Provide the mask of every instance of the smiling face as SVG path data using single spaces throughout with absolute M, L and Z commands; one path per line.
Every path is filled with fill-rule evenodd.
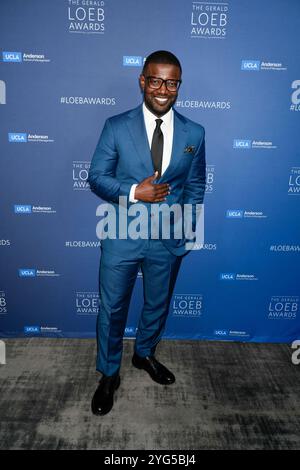
M 144 75 L 140 75 L 140 85 L 144 93 L 144 100 L 145 104 L 150 111 L 158 117 L 160 117 L 167 113 L 176 101 L 178 95 L 178 91 L 173 92 L 168 90 L 165 83 L 158 89 L 150 88 L 146 77 L 153 77 L 160 78 L 164 80 L 181 80 L 181 75 L 180 68 L 172 64 L 162 64 L 150 63 L 144 72 Z

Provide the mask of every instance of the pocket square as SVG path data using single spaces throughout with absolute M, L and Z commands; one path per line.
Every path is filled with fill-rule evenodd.
M 195 146 L 188 146 L 184 149 L 184 153 L 194 153 L 195 149 Z

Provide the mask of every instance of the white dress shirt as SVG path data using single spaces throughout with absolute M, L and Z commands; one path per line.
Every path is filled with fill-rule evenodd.
M 161 117 L 162 121 L 161 128 L 164 138 L 163 154 L 162 161 L 162 167 L 161 174 L 163 174 L 170 163 L 171 157 L 173 140 L 174 122 L 174 112 L 172 108 L 165 114 Z M 152 140 L 154 131 L 156 126 L 156 120 L 158 117 L 151 112 L 146 106 L 143 102 L 143 113 L 147 136 L 148 138 L 149 148 L 151 149 Z M 138 200 L 134 198 L 134 195 L 137 184 L 133 184 L 130 191 L 129 198 L 129 202 L 137 202 Z

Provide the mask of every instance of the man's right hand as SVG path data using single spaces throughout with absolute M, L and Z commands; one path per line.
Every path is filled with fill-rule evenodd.
M 140 183 L 137 186 L 135 190 L 134 198 L 146 202 L 161 202 L 165 200 L 167 195 L 170 193 L 169 183 L 161 183 L 153 184 L 158 175 L 157 170 L 154 174 L 146 178 Z

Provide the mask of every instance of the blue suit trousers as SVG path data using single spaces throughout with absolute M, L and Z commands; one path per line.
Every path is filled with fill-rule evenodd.
M 154 354 L 157 345 L 162 337 L 177 276 L 183 256 L 176 256 L 167 249 L 159 239 L 149 239 L 144 241 L 144 248 L 134 257 L 125 258 L 123 254 L 109 252 L 102 247 L 100 265 L 100 305 L 97 326 L 97 370 L 109 376 L 118 372 L 121 364 L 123 345 L 123 337 L 126 325 L 128 312 L 133 289 L 140 267 L 143 275 L 144 302 L 138 325 L 134 349 L 137 354 L 142 357 Z

